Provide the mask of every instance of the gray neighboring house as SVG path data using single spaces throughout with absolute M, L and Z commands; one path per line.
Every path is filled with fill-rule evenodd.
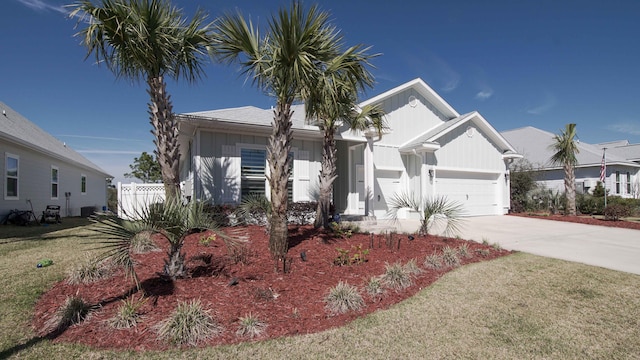
M 359 105 L 377 104 L 383 108 L 390 130 L 380 138 L 372 130 L 355 133 L 343 127 L 336 132 L 337 148 L 337 179 L 334 185 L 333 202 L 338 212 L 348 215 L 360 215 L 387 218 L 391 200 L 397 193 L 409 193 L 419 198 L 438 196 L 444 196 L 462 205 L 466 215 L 505 215 L 510 207 L 508 165 L 512 160 L 521 157 L 501 135 L 476 111 L 461 115 L 421 79 L 415 79 L 365 101 Z M 182 156 L 180 160 L 181 178 L 185 185 L 185 193 L 196 199 L 235 204 L 239 203 L 244 195 L 257 192 L 269 195 L 267 178 L 266 147 L 272 128 L 273 110 L 248 106 L 244 107 L 179 114 L 179 121 Z M 315 197 L 322 154 L 322 135 L 318 127 L 306 123 L 304 105 L 294 105 L 292 122 L 293 138 L 292 144 L 293 172 L 290 185 L 290 198 L 294 201 L 312 201 Z M 409 218 L 418 215 L 409 211 L 402 211 L 399 218 Z
M 2 194 L 0 200 L 0 220 L 13 209 L 24 210 L 33 210 L 38 220 L 47 205 L 60 205 L 60 216 L 81 216 L 81 209 L 102 209 L 107 203 L 107 178 L 113 177 L 99 167 L 46 132 L 2 102 L 0 100 L 0 151 L 2 158 L 0 165 L 0 183 L 2 187 Z
M 579 150 L 577 156 L 578 164 L 575 169 L 576 183 L 576 190 L 580 193 L 590 193 L 600 179 L 600 175 L 603 155 L 603 148 L 606 147 L 606 174 L 604 184 L 610 195 L 614 195 L 626 198 L 640 198 L 640 145 L 629 145 L 628 142 L 622 141 L 594 145 L 579 141 L 577 145 Z M 555 134 L 530 126 L 501 132 L 502 136 L 510 142 L 523 157 L 540 170 L 540 177 L 537 183 L 546 187 L 546 188 L 564 192 L 564 172 L 561 166 L 553 165 L 549 162 L 553 152 L 548 148 L 553 142 Z

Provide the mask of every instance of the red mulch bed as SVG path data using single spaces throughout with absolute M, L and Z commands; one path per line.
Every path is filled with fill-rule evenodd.
M 513 213 L 512 216 L 530 217 L 539 219 L 543 219 L 578 223 L 601 226 L 623 228 L 640 230 L 640 222 L 624 221 L 615 221 L 598 219 L 588 215 L 573 216 L 557 215 L 536 214 L 522 213 Z
M 56 334 L 40 331 L 40 335 L 52 337 L 57 342 L 69 342 L 86 344 L 98 348 L 131 349 L 139 350 L 164 349 L 172 346 L 158 339 L 153 327 L 174 310 L 178 302 L 199 299 L 203 305 L 225 329 L 221 335 L 202 345 L 212 346 L 248 341 L 237 336 L 238 319 L 251 313 L 267 323 L 268 327 L 259 340 L 316 332 L 341 326 L 357 318 L 390 306 L 410 297 L 436 281 L 451 269 L 429 270 L 414 278 L 414 285 L 403 291 L 387 290 L 385 295 L 377 299 L 372 298 L 362 289 L 370 278 L 384 273 L 385 265 L 415 259 L 422 268 L 425 257 L 447 246 L 454 248 L 466 243 L 473 258 L 462 260 L 462 264 L 484 261 L 509 254 L 507 250 L 497 250 L 485 245 L 458 239 L 431 236 L 425 237 L 417 236 L 410 242 L 407 235 L 397 234 L 390 239 L 385 235 L 356 234 L 347 239 L 333 238 L 308 226 L 290 226 L 290 243 L 291 271 L 285 274 L 274 272 L 274 264 L 268 252 L 268 237 L 262 227 L 250 226 L 246 228 L 250 240 L 247 245 L 248 253 L 245 263 L 234 263 L 222 242 L 214 242 L 207 246 L 200 244 L 199 239 L 208 234 L 193 234 L 186 239 L 183 251 L 187 256 L 191 277 L 172 282 L 164 280 L 159 273 L 163 267 L 167 245 L 161 238 L 155 240 L 164 250 L 136 256 L 136 271 L 149 298 L 142 308 L 143 317 L 136 329 L 116 330 L 110 327 L 105 320 L 113 317 L 121 301 L 132 288 L 132 282 L 121 272 L 114 277 L 88 285 L 70 285 L 65 282 L 56 283 L 50 290 L 41 296 L 35 307 L 33 325 L 35 329 L 46 329 L 45 323 L 65 301 L 66 297 L 76 294 L 92 304 L 100 304 L 99 308 L 85 321 Z M 324 297 L 341 280 L 360 288 L 367 306 L 361 311 L 332 316 L 325 308 Z M 354 247 L 361 246 L 369 251 L 365 263 L 347 266 L 338 266 L 333 263 L 338 254 L 337 248 L 349 250 L 352 255 Z M 274 299 L 266 296 L 270 290 L 279 295 Z M 211 264 L 199 259 L 211 254 Z M 300 253 L 306 252 L 306 261 L 302 261 Z M 232 279 L 237 279 L 237 285 L 229 286 Z

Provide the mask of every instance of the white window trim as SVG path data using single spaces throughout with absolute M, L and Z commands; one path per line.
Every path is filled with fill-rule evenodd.
M 60 172 L 58 167 L 53 165 L 52 164 L 50 173 L 51 179 L 50 177 L 51 184 L 50 188 L 51 200 L 57 200 L 59 199 L 60 187 L 60 180 L 59 182 L 60 176 Z M 52 192 L 54 183 L 56 186 L 57 184 L 57 191 L 56 196 L 53 196 Z M 54 181 L 52 171 L 55 169 L 57 173 L 57 178 L 55 182 Z
M 80 191 L 81 195 L 86 195 L 87 191 L 86 192 L 87 186 L 87 177 L 86 175 L 81 173 L 81 187 Z M 82 185 L 82 180 L 84 180 L 84 190 L 83 192 Z
M 268 179 L 270 172 L 268 153 L 266 145 L 239 143 L 235 144 L 236 150 L 236 156 L 241 159 L 241 153 L 242 149 L 263 150 L 267 151 L 266 157 L 265 170 L 265 195 L 268 200 L 270 200 L 271 192 L 270 185 Z M 291 147 L 290 151 L 293 155 L 293 160 L 298 159 L 298 147 Z M 296 185 L 292 185 L 292 194 L 293 202 L 297 202 L 297 192 L 295 186 Z M 295 184 L 296 179 L 295 175 L 295 171 L 292 171 L 290 175 L 289 181 L 291 181 Z M 241 194 L 241 188 L 239 192 Z
M 20 185 L 20 157 L 14 154 L 6 152 L 5 155 L 4 178 L 5 179 L 4 186 L 4 200 L 19 200 L 20 188 L 19 183 Z M 11 178 L 8 176 L 6 167 L 8 162 L 8 158 L 12 158 L 17 159 L 18 163 L 17 175 L 16 180 L 17 178 L 17 196 L 8 196 L 7 191 L 8 182 L 7 179 Z

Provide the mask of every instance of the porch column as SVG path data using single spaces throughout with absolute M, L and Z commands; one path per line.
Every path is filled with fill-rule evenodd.
M 374 192 L 375 187 L 374 186 L 375 180 L 374 173 L 373 150 L 373 137 L 367 136 L 366 138 L 367 142 L 364 151 L 364 180 L 365 202 L 365 216 L 373 216 L 374 214 L 373 210 Z

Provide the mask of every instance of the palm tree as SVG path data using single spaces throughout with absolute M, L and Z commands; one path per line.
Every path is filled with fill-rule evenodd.
M 177 197 L 180 193 L 178 127 L 172 108 L 172 103 L 166 89 L 165 75 L 175 79 L 183 78 L 192 83 L 203 75 L 203 62 L 208 56 L 208 47 L 212 40 L 210 28 L 211 24 L 204 24 L 207 16 L 201 12 L 196 13 L 191 21 L 187 21 L 181 9 L 172 6 L 168 0 L 100 0 L 98 6 L 87 0 L 74 3 L 70 17 L 79 17 L 78 23 L 88 25 L 75 35 L 82 37 L 82 43 L 87 49 L 87 58 L 94 54 L 98 64 L 103 63 L 119 78 L 125 78 L 136 81 L 143 79 L 147 82 L 150 99 L 148 106 L 156 147 L 155 152 L 160 165 L 167 198 Z
M 291 107 L 295 101 L 303 100 L 327 63 L 338 57 L 342 38 L 334 26 L 330 25 L 328 13 L 319 10 L 317 6 L 312 6 L 306 13 L 299 2 L 293 1 L 290 9 L 282 9 L 268 21 L 268 30 L 264 36 L 260 36 L 258 28 L 244 19 L 241 13 L 227 14 L 220 19 L 215 28 L 217 38 L 214 47 L 214 53 L 223 61 L 229 63 L 238 63 L 242 66 L 244 74 L 251 78 L 256 86 L 267 94 L 276 98 L 276 105 L 274 109 L 273 129 L 267 147 L 267 156 L 270 173 L 269 177 L 271 209 L 269 250 L 277 261 L 281 261 L 286 271 L 286 254 L 288 250 L 287 207 L 287 184 L 291 171 L 291 160 L 290 154 L 292 137 Z
M 306 114 L 320 129 L 323 133 L 323 148 L 321 167 L 319 178 L 319 196 L 315 222 L 315 226 L 329 228 L 331 197 L 333 190 L 333 183 L 337 177 L 335 133 L 343 121 L 353 131 L 366 131 L 374 127 L 380 137 L 386 126 L 383 119 L 383 112 L 379 107 L 368 105 L 363 108 L 357 108 L 357 96 L 359 92 L 373 85 L 373 76 L 365 67 L 372 56 L 365 54 L 366 49 L 357 46 L 351 48 L 328 64 L 323 75 L 312 88 L 309 96 L 306 100 Z
M 574 167 L 577 163 L 576 153 L 580 153 L 575 140 L 576 134 L 576 124 L 571 123 L 566 125 L 565 129 L 560 134 L 553 137 L 553 142 L 549 148 L 555 152 L 551 157 L 551 162 L 556 165 L 562 165 L 565 173 L 564 183 L 567 202 L 567 210 L 569 216 L 576 216 L 575 181 Z

